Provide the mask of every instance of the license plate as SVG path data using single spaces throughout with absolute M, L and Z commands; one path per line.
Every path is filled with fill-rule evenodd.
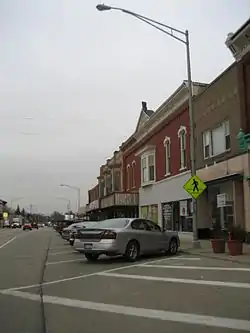
M 92 249 L 93 245 L 94 244 L 84 244 L 84 248 L 87 249 Z

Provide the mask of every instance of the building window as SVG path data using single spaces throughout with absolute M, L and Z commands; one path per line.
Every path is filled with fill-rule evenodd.
M 155 181 L 155 152 L 152 152 L 142 155 L 141 160 L 141 171 L 142 185 L 147 183 L 150 182 Z
M 231 146 L 231 142 L 230 129 L 229 121 L 227 120 L 214 129 L 207 131 L 203 133 L 203 141 L 204 159 L 209 158 L 218 155 L 227 151 L 230 150 Z
M 134 160 L 132 163 L 132 171 L 131 169 L 132 173 L 131 171 L 132 181 L 132 188 L 135 188 L 136 185 L 135 180 L 135 173 L 136 163 Z
M 164 141 L 165 153 L 165 161 L 166 163 L 165 174 L 168 175 L 171 173 L 171 158 L 170 160 L 171 154 L 171 142 L 169 137 L 166 137 Z
M 131 189 L 130 188 L 130 165 L 127 165 L 127 190 Z
M 187 159 L 186 144 L 186 140 L 187 132 L 186 128 L 187 127 L 181 126 L 178 131 L 179 142 L 180 148 L 180 170 L 186 169 L 187 165 Z

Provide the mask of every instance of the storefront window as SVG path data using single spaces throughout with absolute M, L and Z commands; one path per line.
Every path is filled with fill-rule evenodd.
M 188 199 L 188 200 L 179 201 L 167 203 L 163 203 L 162 206 L 162 224 L 163 228 L 167 230 L 171 230 L 187 232 L 192 232 L 192 200 Z

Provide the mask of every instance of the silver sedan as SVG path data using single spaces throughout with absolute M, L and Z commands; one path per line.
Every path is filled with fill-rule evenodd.
M 109 256 L 123 255 L 128 261 L 135 261 L 142 255 L 164 253 L 176 254 L 180 245 L 178 233 L 174 231 L 165 231 L 152 221 L 140 218 L 116 218 L 102 221 L 96 224 L 94 227 L 78 230 L 75 236 L 74 248 L 79 252 L 83 252 L 89 261 L 96 261 L 101 254 Z

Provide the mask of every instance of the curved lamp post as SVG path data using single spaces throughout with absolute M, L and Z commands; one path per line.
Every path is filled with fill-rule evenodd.
M 110 6 L 103 4 L 98 4 L 96 7 L 97 10 L 102 11 L 116 10 L 130 15 L 144 22 L 160 31 L 169 36 L 177 40 L 185 45 L 186 49 L 187 72 L 189 96 L 189 110 L 190 132 L 190 149 L 191 171 L 191 175 L 192 177 L 196 175 L 195 154 L 195 143 L 194 136 L 195 138 L 194 127 L 193 105 L 192 96 L 192 89 L 191 66 L 190 53 L 189 34 L 188 30 L 183 31 L 164 24 L 147 17 L 125 9 L 117 7 Z M 192 198 L 193 202 L 193 246 L 196 248 L 200 247 L 200 243 L 198 239 L 197 224 L 197 215 L 196 200 Z
M 64 187 L 65 187 L 75 190 L 77 193 L 77 213 L 79 213 L 80 209 L 80 188 L 75 186 L 73 186 L 66 184 L 62 184 L 59 186 Z

